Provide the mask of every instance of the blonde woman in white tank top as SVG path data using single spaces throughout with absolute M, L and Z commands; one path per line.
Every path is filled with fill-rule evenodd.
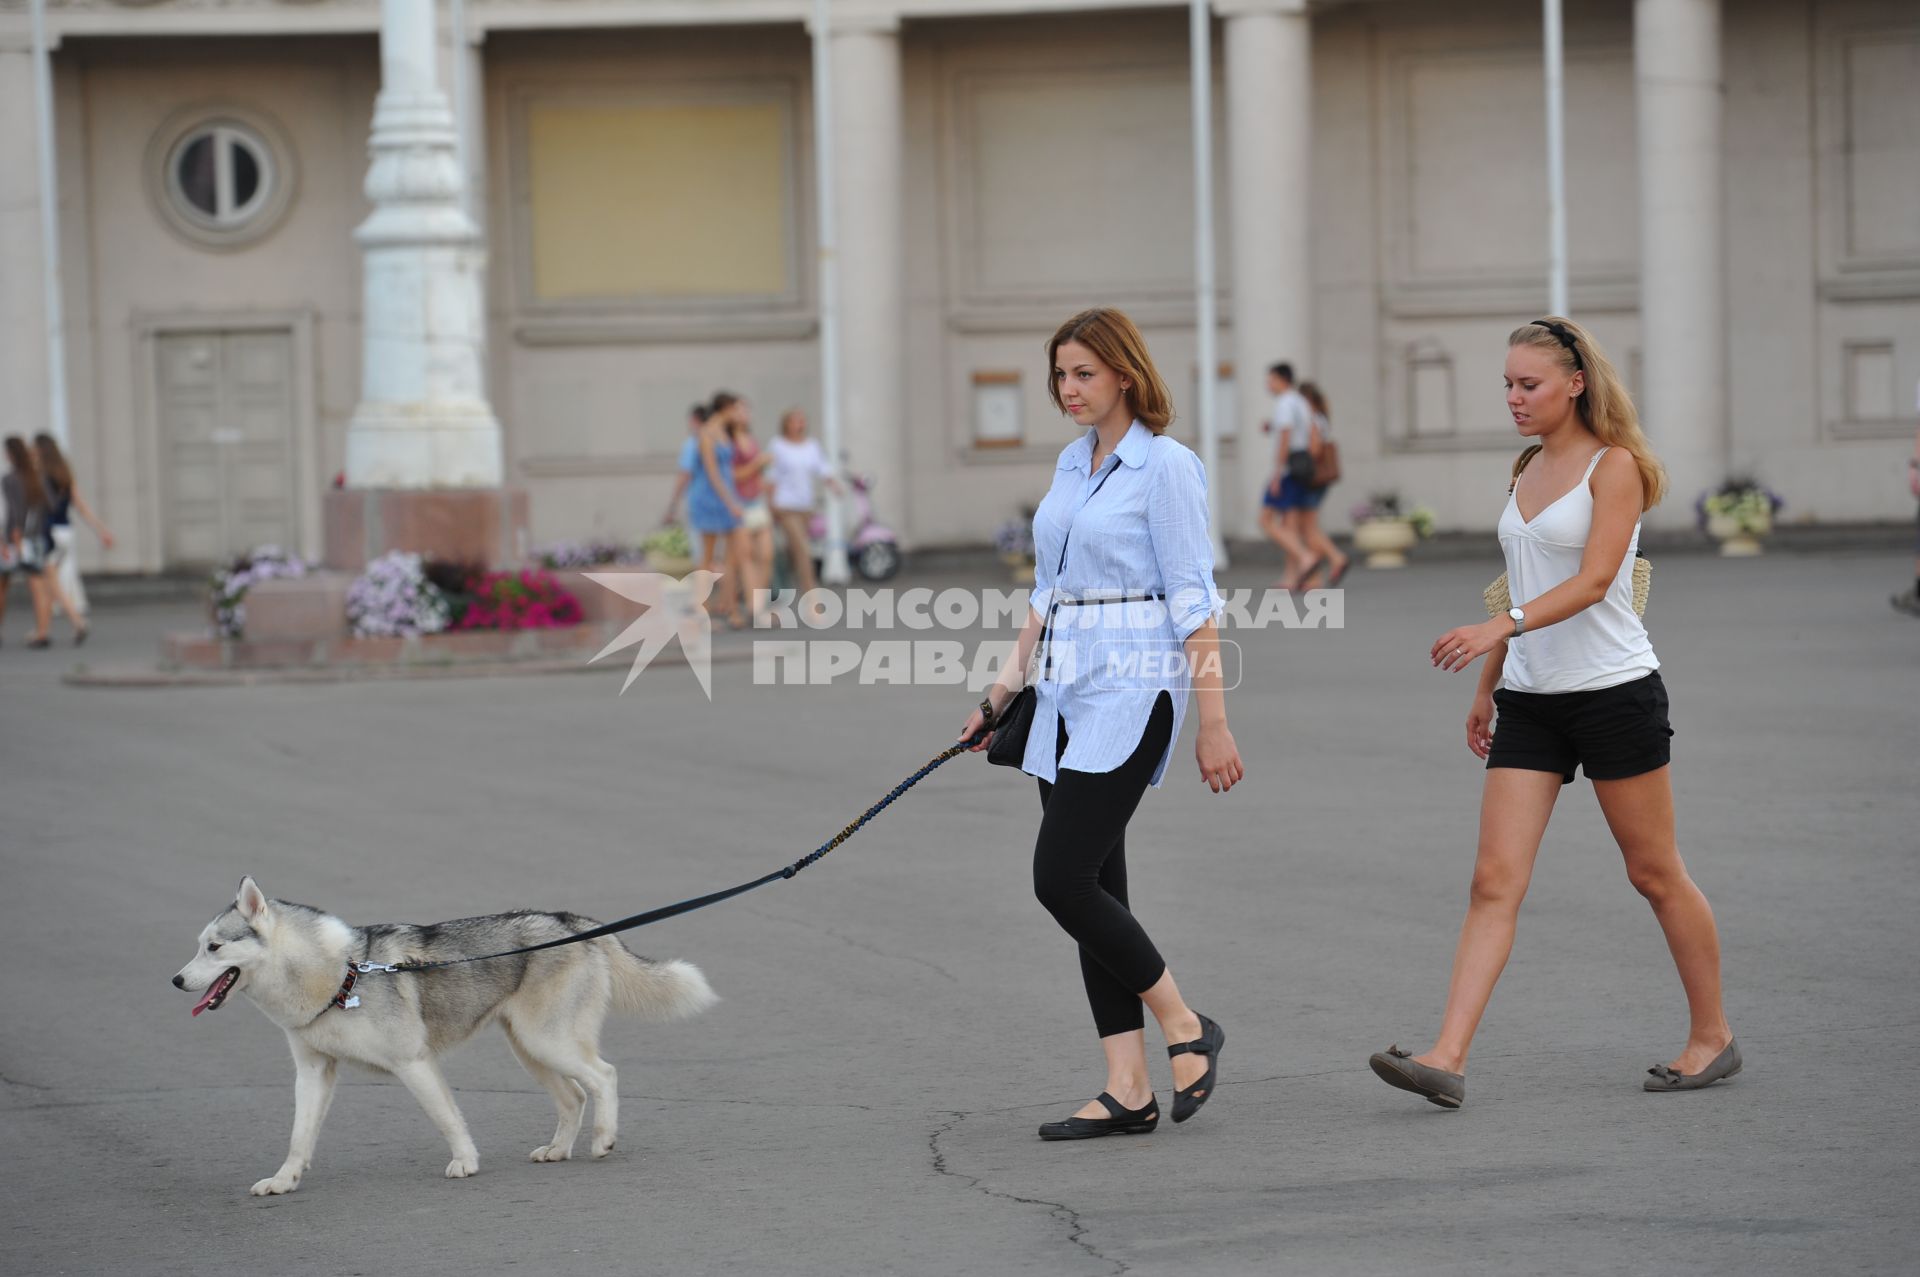
M 1585 771 L 1623 856 L 1628 879 L 1651 905 L 1679 971 L 1691 1014 L 1687 1042 L 1677 1058 L 1649 1069 L 1648 1091 L 1694 1090 L 1739 1072 L 1742 1060 L 1722 1008 L 1719 945 L 1714 916 L 1677 852 L 1667 738 L 1666 695 L 1653 648 L 1631 604 L 1631 572 L 1643 511 L 1660 499 L 1666 483 L 1613 366 L 1587 333 L 1569 320 L 1548 316 L 1511 334 L 1505 369 L 1507 404 L 1519 434 L 1538 443 L 1524 457 L 1498 528 L 1516 613 L 1446 632 L 1429 652 L 1434 667 L 1454 673 L 1487 656 L 1466 722 L 1467 747 L 1487 761 L 1477 856 L 1468 913 L 1457 946 L 1441 1029 L 1433 1047 L 1417 1055 L 1392 1047 L 1369 1061 L 1382 1080 L 1448 1108 L 1464 1103 L 1468 1048 L 1513 946 L 1518 913 L 1555 801 L 1578 765 Z

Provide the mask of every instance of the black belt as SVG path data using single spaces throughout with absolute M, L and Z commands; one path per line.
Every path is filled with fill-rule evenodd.
M 1051 632 L 1054 613 L 1063 606 L 1080 606 L 1133 603 L 1165 600 L 1165 592 L 1153 591 L 1080 598 L 1070 597 L 1056 597 L 1051 601 L 1045 625 L 1040 641 L 1043 647 L 1044 661 L 1041 677 L 1042 682 L 1050 679 L 1052 666 L 1051 657 Z

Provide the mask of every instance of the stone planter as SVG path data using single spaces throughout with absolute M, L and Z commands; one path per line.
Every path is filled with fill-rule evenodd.
M 1365 566 L 1375 569 L 1392 569 L 1404 567 L 1406 563 L 1406 552 L 1416 544 L 1418 538 L 1411 521 L 1405 518 L 1393 519 L 1367 519 L 1356 525 L 1353 536 L 1355 548 L 1366 555 Z
M 1707 532 L 1720 542 L 1720 552 L 1723 557 L 1752 557 L 1763 553 L 1762 539 L 1771 529 L 1771 518 L 1767 517 L 1745 523 L 1730 515 L 1716 515 L 1707 517 Z

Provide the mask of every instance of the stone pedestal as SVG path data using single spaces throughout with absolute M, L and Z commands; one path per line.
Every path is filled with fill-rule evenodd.
M 271 641 L 291 639 L 339 639 L 347 637 L 346 596 L 354 574 L 325 570 L 302 577 L 263 581 L 247 589 L 245 633 L 248 640 Z
M 496 489 L 345 489 L 326 493 L 323 509 L 325 561 L 328 568 L 354 576 L 372 559 L 398 548 L 428 557 L 493 567 L 515 567 L 524 562 L 531 548 L 528 537 L 528 495 L 523 488 Z

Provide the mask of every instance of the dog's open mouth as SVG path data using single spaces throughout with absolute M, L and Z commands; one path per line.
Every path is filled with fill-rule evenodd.
M 193 1008 L 191 1014 L 197 1017 L 202 1011 L 218 1009 L 237 981 L 241 973 L 238 967 L 230 967 L 215 980 L 201 999 Z

